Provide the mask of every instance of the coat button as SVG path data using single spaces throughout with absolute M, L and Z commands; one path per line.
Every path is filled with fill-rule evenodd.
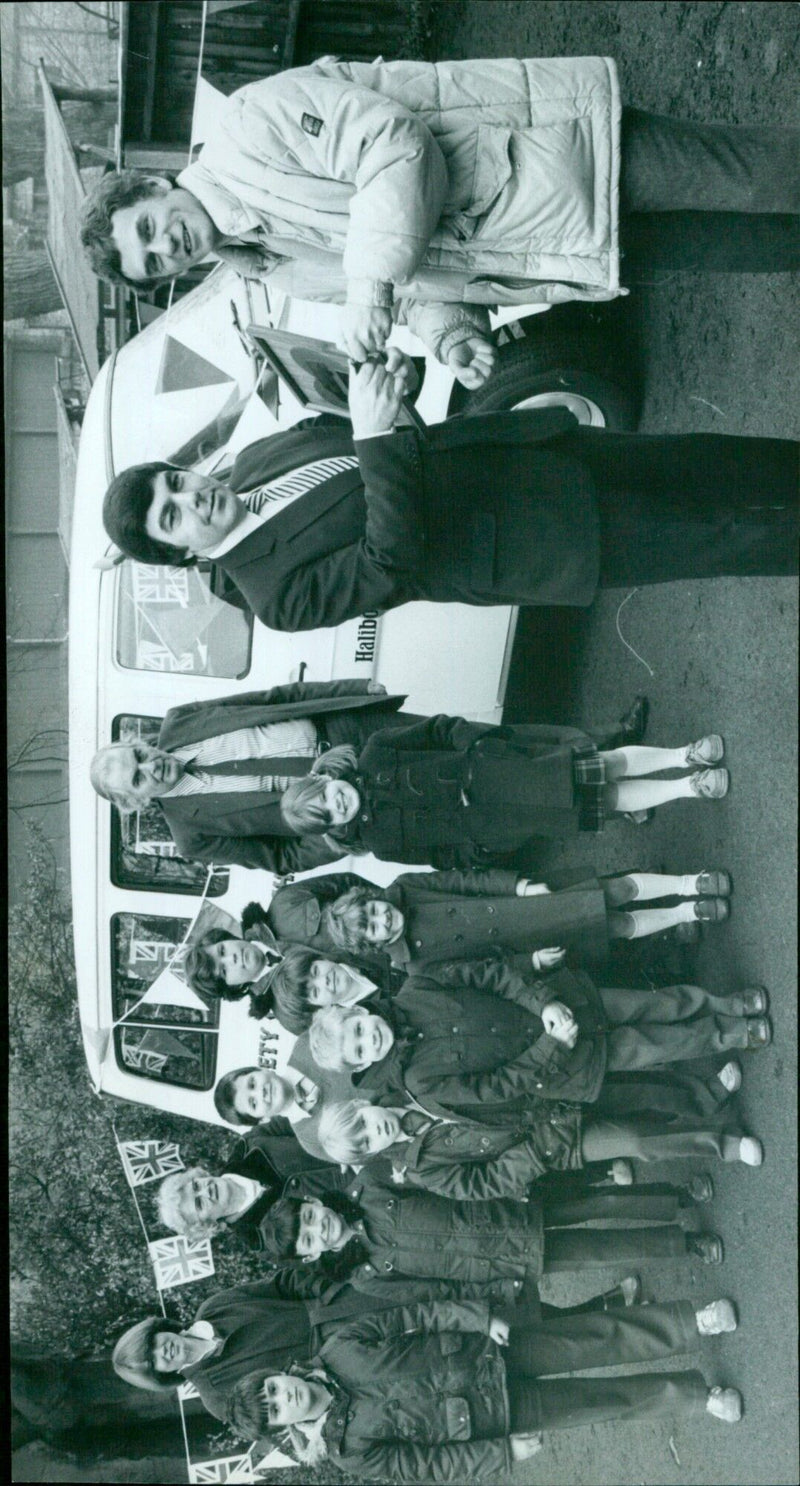
M 496 1034 L 497 1032 L 497 1027 L 493 1025 L 493 1026 L 490 1027 L 490 1034 Z
M 451 1032 L 454 1034 L 458 1034 L 459 1032 L 459 1027 L 456 1025 L 451 1028 Z
M 392 1210 L 395 1204 L 395 1199 L 391 1198 L 387 1200 L 386 1207 L 388 1211 Z
M 423 947 L 422 946 L 422 940 L 418 939 L 414 941 L 414 947 L 419 948 Z
M 444 1144 L 449 1147 L 453 1145 L 453 1138 L 449 1136 L 445 1138 Z
M 391 1272 L 394 1267 L 392 1262 L 387 1259 L 384 1263 L 383 1267 L 386 1272 Z
M 543 1086 L 541 1082 L 537 1082 L 536 1087 L 537 1089 L 541 1090 Z
M 495 911 L 494 907 L 489 905 L 487 905 L 487 913 L 490 915 L 494 915 Z
M 373 1273 L 373 1267 L 368 1263 L 364 1265 L 364 1269 L 366 1273 Z
M 486 1149 L 489 1145 L 489 1138 L 483 1136 L 480 1141 L 481 1148 Z
M 362 814 L 361 819 L 362 823 L 367 823 L 369 818 L 367 814 Z

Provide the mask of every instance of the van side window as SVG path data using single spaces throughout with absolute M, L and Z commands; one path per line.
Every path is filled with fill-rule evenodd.
M 202 997 L 185 984 L 182 974 L 182 953 L 175 954 L 192 921 L 185 918 L 123 913 L 114 915 L 111 921 L 111 959 L 115 1057 L 120 1070 L 142 1077 L 203 1090 L 211 1088 L 215 1081 L 220 1003 L 216 998 Z
M 205 864 L 187 861 L 179 856 L 160 807 L 154 805 L 123 817 L 116 809 L 111 812 L 111 878 L 115 886 L 138 888 L 151 891 L 201 894 L 205 887 L 208 870 Z M 120 714 L 113 720 L 112 741 L 129 742 L 139 740 L 156 744 L 162 718 L 129 714 Z M 229 876 L 227 868 L 214 872 L 208 891 L 208 896 L 219 896 L 227 891 Z
M 244 677 L 250 669 L 253 615 L 216 597 L 211 588 L 212 564 L 206 562 L 190 568 L 151 566 L 125 560 L 119 567 L 116 595 L 116 662 L 126 669 L 172 672 L 232 679 Z

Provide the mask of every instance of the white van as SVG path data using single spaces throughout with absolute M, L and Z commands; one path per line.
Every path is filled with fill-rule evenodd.
M 328 629 L 297 634 L 275 633 L 212 595 L 204 565 L 188 570 L 111 562 L 100 513 L 107 484 L 125 466 L 166 458 L 205 470 L 224 468 L 245 445 L 308 414 L 292 394 L 262 376 L 237 326 L 272 325 L 335 341 L 337 309 L 268 296 L 262 284 L 246 284 L 222 266 L 108 360 L 94 384 L 84 419 L 77 473 L 71 561 L 70 632 L 70 793 L 72 878 L 78 994 L 88 1068 L 95 1091 L 217 1123 L 211 1090 L 219 1077 L 233 1067 L 261 1061 L 284 1063 L 293 1039 L 272 1021 L 259 1025 L 248 1017 L 246 1003 L 182 1004 L 186 997 L 138 1004 L 185 936 L 203 896 L 235 916 L 254 897 L 266 905 L 274 888 L 271 874 L 232 867 L 213 872 L 178 860 L 158 809 L 123 819 L 91 789 L 88 764 L 99 746 L 122 737 L 152 736 L 172 705 L 302 680 L 376 679 L 391 692 L 408 692 L 408 709 L 421 713 L 448 712 L 493 722 L 500 721 L 516 620 L 515 609 L 415 603 Z M 510 333 L 498 380 L 500 406 L 565 403 L 585 422 L 625 421 L 624 395 L 590 370 L 582 383 L 563 348 L 547 373 L 539 342 L 532 355 L 525 354 L 525 327 L 509 311 Z M 464 400 L 445 369 L 428 357 L 417 407 L 427 423 L 439 421 Z M 356 869 L 381 884 L 391 881 L 401 866 L 360 857 Z M 395 334 L 403 349 L 422 349 L 406 331 Z

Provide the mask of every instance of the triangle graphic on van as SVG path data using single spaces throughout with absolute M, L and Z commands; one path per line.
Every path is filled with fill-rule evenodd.
M 168 334 L 165 338 L 155 392 L 166 393 L 234 381 L 235 378 L 210 362 L 206 358 Z

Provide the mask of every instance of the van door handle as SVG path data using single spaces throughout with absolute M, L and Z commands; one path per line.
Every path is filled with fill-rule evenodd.
M 290 673 L 289 680 L 292 682 L 302 682 L 307 668 L 307 662 L 301 662 L 298 667 L 294 668 Z

